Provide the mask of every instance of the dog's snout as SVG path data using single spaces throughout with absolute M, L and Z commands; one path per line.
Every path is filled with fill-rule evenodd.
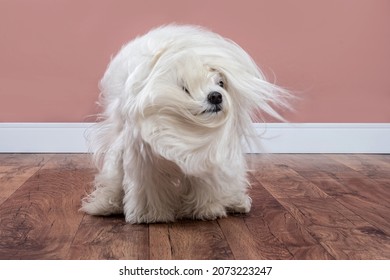
M 222 103 L 222 94 L 216 91 L 214 91 L 208 94 L 208 101 L 212 104 L 217 105 L 221 103 Z

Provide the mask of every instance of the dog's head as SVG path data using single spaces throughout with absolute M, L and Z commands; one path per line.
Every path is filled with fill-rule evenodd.
M 214 33 L 190 26 L 183 26 L 180 34 L 170 41 L 165 42 L 155 50 L 154 54 L 146 59 L 147 63 L 137 69 L 142 72 L 143 77 L 137 100 L 137 108 L 140 115 L 147 117 L 158 113 L 159 118 L 164 116 L 185 122 L 187 126 L 213 127 L 220 126 L 229 119 L 233 119 L 241 125 L 248 124 L 254 113 L 264 112 L 269 115 L 281 119 L 280 115 L 274 110 L 275 106 L 287 107 L 288 92 L 266 81 L 263 75 L 249 55 L 235 43 Z M 158 28 L 150 33 L 158 32 Z
M 159 55 L 158 61 L 155 62 L 143 89 L 143 93 L 148 96 L 139 108 L 146 115 L 158 112 L 159 116 L 166 114 L 173 118 L 176 117 L 193 125 L 206 126 L 210 125 L 217 120 L 221 120 L 229 114 L 229 109 L 232 103 L 228 89 L 228 83 L 224 74 L 213 67 L 198 54 L 191 49 L 175 52 L 173 47 Z
M 129 80 L 134 82 L 128 84 L 128 91 L 138 92 L 126 104 L 124 111 L 128 119 L 140 127 L 142 139 L 149 144 L 155 152 L 170 160 L 179 158 L 184 161 L 195 157 L 190 155 L 196 153 L 199 158 L 210 157 L 210 154 L 224 154 L 230 158 L 236 157 L 241 136 L 250 134 L 254 112 L 258 116 L 259 110 L 277 118 L 281 118 L 279 114 L 273 109 L 273 105 L 287 106 L 286 99 L 288 92 L 266 81 L 263 75 L 251 58 L 243 49 L 233 42 L 214 33 L 197 28 L 185 26 L 180 28 L 175 28 L 173 39 L 166 41 L 156 47 L 153 54 L 145 57 L 143 62 L 132 75 Z M 152 36 L 160 31 L 158 29 L 148 34 Z M 204 156 L 199 155 L 204 152 Z

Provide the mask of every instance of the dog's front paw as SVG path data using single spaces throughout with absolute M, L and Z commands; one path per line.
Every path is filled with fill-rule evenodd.
M 206 205 L 205 205 L 195 210 L 192 216 L 194 219 L 205 220 L 214 220 L 218 218 L 226 217 L 227 215 L 225 207 L 223 205 L 216 203 L 211 203 Z
M 175 216 L 173 212 L 171 211 L 163 211 L 159 212 L 155 211 L 144 212 L 144 211 L 139 212 L 135 211 L 128 211 L 126 212 L 125 213 L 125 218 L 126 222 L 133 224 L 152 223 L 157 223 L 161 222 L 164 223 L 171 222 L 175 221 Z
M 250 211 L 251 207 L 252 200 L 251 199 L 248 195 L 244 195 L 241 200 L 231 205 L 229 205 L 228 210 L 229 212 L 238 213 L 247 213 Z
M 82 199 L 82 205 L 80 210 L 85 212 L 91 215 L 104 215 L 119 214 L 123 213 L 122 194 L 115 195 L 111 193 L 106 191 L 102 189 L 97 189 L 91 194 L 87 196 Z

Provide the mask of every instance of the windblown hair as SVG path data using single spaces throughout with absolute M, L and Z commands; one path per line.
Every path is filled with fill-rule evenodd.
M 184 217 L 207 219 L 224 216 L 228 210 L 247 212 L 250 207 L 250 200 L 247 196 L 246 164 L 243 155 L 242 140 L 255 135 L 252 122 L 261 112 L 278 119 L 283 119 L 274 107 L 288 108 L 290 95 L 287 91 L 267 81 L 251 57 L 236 43 L 200 27 L 168 25 L 155 29 L 125 45 L 110 63 L 100 85 L 101 89 L 100 104 L 103 109 L 99 122 L 90 135 L 91 147 L 99 173 L 95 179 L 95 191 L 83 201 L 83 211 L 93 214 L 125 213 L 126 221 L 134 223 L 145 222 L 168 221 Z M 210 102 L 210 93 L 216 93 L 221 100 Z

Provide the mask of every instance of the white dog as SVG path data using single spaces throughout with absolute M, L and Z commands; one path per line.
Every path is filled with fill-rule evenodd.
M 95 190 L 83 200 L 82 210 L 93 215 L 106 215 L 124 213 L 127 223 L 138 223 L 168 222 L 183 218 L 191 218 L 208 220 L 226 216 L 228 211 L 246 213 L 251 209 L 251 200 L 247 193 L 246 162 L 243 154 L 242 139 L 253 134 L 252 127 L 253 113 L 260 110 L 274 117 L 281 117 L 270 105 L 288 106 L 286 102 L 287 92 L 265 80 L 262 74 L 248 54 L 235 43 L 207 30 L 192 26 L 169 25 L 155 29 L 125 45 L 110 63 L 101 82 L 101 104 L 105 110 L 91 138 L 92 148 L 99 171 L 95 179 Z

